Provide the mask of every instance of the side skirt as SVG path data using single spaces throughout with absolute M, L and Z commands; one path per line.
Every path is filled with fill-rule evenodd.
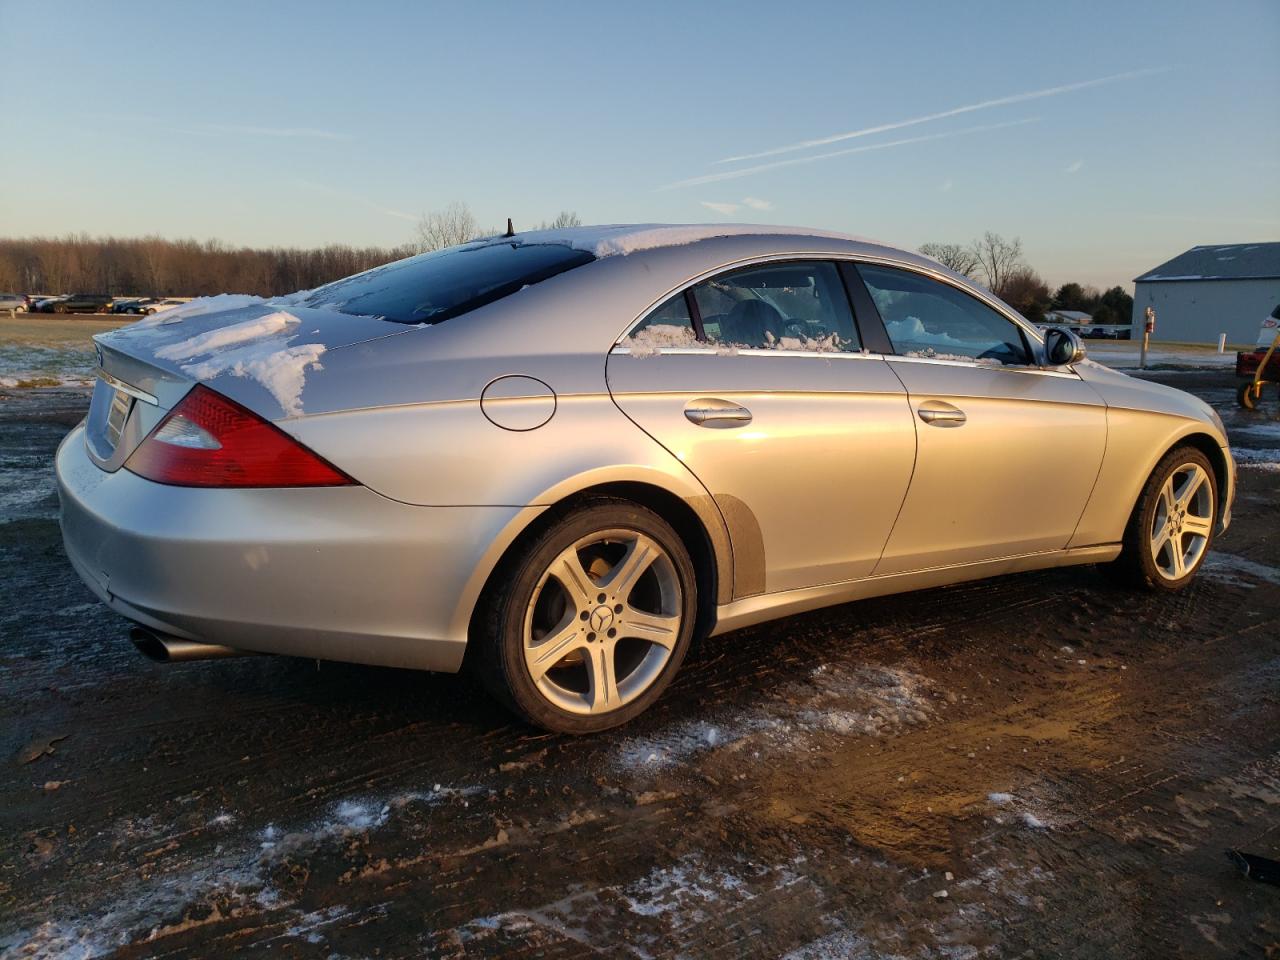
M 717 635 L 781 617 L 857 600 L 936 587 L 1013 573 L 1064 566 L 1108 562 L 1119 556 L 1122 546 L 1116 543 L 1029 554 L 959 565 L 885 575 L 754 596 L 717 606 L 717 622 L 710 635 Z

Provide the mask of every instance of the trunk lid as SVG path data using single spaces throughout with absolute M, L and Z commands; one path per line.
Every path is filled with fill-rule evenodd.
M 159 421 L 196 383 L 204 383 L 267 419 L 277 421 L 304 415 L 307 372 L 320 368 L 323 356 L 329 351 L 415 329 L 400 323 L 296 305 L 287 298 L 268 302 L 259 298 L 227 295 L 203 299 L 95 337 L 97 380 L 86 425 L 86 440 L 90 455 L 103 469 L 116 470 Z

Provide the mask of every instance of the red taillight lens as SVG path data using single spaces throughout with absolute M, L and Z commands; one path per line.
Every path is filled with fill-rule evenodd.
M 171 485 L 201 487 L 292 487 L 349 485 L 356 482 L 270 423 L 213 390 L 198 384 L 168 413 L 125 462 L 125 468 L 150 480 Z

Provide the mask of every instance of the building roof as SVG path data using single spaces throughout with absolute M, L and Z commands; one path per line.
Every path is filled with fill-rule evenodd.
M 1196 246 L 1136 278 L 1134 282 L 1151 282 L 1280 278 L 1280 242 L 1259 242 L 1257 243 Z
M 1054 309 L 1046 312 L 1046 317 L 1058 317 L 1068 321 L 1081 321 L 1092 320 L 1092 315 L 1086 312 L 1073 310 Z

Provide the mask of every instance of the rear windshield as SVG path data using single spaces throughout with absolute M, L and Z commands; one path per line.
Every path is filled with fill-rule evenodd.
M 456 247 L 417 256 L 346 278 L 319 288 L 303 302 L 306 306 L 325 307 L 349 314 L 373 316 L 408 324 L 435 324 L 489 304 L 521 289 L 596 259 L 590 253 L 555 244 L 492 243 L 479 246 Z

